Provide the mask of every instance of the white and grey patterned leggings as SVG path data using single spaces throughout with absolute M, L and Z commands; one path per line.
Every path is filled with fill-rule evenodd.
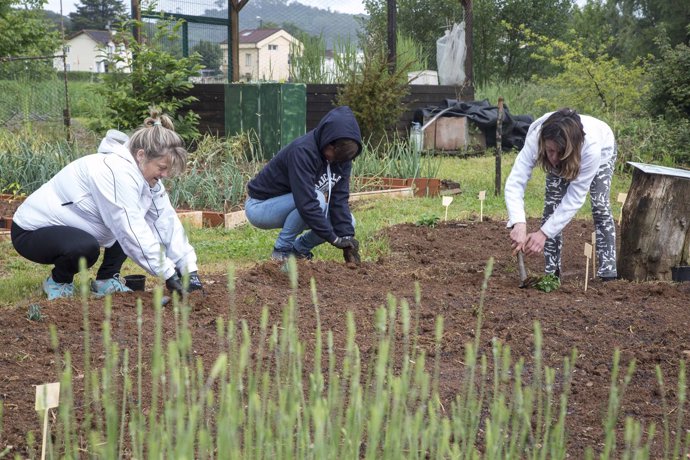
M 598 264 L 597 277 L 617 277 L 616 258 L 616 230 L 609 199 L 611 182 L 617 155 L 615 147 L 613 154 L 608 162 L 601 165 L 592 182 L 589 190 L 594 224 L 596 235 L 596 253 Z M 545 201 L 542 224 L 550 217 L 561 202 L 570 183 L 564 179 L 548 172 L 546 179 L 545 194 Z M 545 266 L 545 274 L 554 273 L 560 275 L 561 267 L 562 234 L 558 233 L 554 238 L 547 238 L 544 246 Z

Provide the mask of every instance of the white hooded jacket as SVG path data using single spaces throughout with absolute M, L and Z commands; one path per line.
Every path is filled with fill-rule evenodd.
M 174 274 L 176 268 L 183 272 L 197 271 L 197 258 L 161 181 L 151 189 L 144 178 L 128 148 L 127 135 L 111 129 L 99 146 L 99 153 L 85 156 L 72 162 L 26 199 L 13 216 L 14 222 L 25 230 L 31 231 L 50 226 L 66 226 L 78 228 L 94 236 L 102 247 L 109 247 L 118 241 L 125 254 L 150 274 L 167 279 Z
M 566 194 L 554 212 L 540 228 L 547 237 L 552 238 L 559 234 L 570 221 L 585 202 L 591 184 L 601 164 L 608 162 L 614 153 L 615 147 L 614 135 L 611 129 L 605 122 L 590 116 L 580 115 L 585 134 L 584 143 L 582 147 L 580 170 L 578 176 L 569 183 Z M 519 153 L 516 159 L 505 185 L 505 200 L 509 217 L 507 227 L 511 227 L 517 223 L 525 223 L 524 198 L 525 190 L 534 168 L 537 164 L 538 150 L 538 140 L 542 124 L 553 113 L 547 113 L 532 123 L 528 131 L 524 146 Z

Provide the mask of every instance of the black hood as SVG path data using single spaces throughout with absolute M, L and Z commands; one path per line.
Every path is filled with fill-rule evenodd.
M 314 130 L 314 135 L 315 141 L 320 152 L 328 145 L 338 139 L 345 138 L 353 140 L 358 144 L 358 150 L 355 157 L 361 153 L 362 149 L 362 143 L 360 130 L 353 112 L 348 106 L 340 106 L 330 111 L 320 122 Z

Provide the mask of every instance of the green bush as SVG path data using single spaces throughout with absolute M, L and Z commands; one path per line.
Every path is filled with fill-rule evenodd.
M 673 48 L 666 46 L 663 50 L 661 59 L 651 65 L 652 82 L 649 106 L 654 115 L 663 115 L 670 119 L 681 117 L 690 120 L 690 47 L 685 44 L 680 44 Z
M 386 50 L 369 46 L 365 51 L 364 58 L 359 71 L 353 70 L 347 82 L 339 89 L 336 101 L 338 105 L 348 105 L 353 110 L 362 132 L 363 139 L 375 142 L 383 138 L 387 130 L 394 126 L 405 109 L 402 100 L 409 92 L 409 87 L 407 79 L 407 72 L 411 65 L 409 61 L 399 62 L 394 72 L 390 73 Z
M 149 114 L 149 107 L 154 106 L 173 118 L 177 132 L 188 142 L 199 135 L 197 127 L 200 118 L 193 112 L 182 113 L 181 108 L 197 99 L 186 94 L 193 86 L 189 79 L 198 75 L 202 67 L 199 63 L 199 55 L 195 54 L 190 57 L 179 57 L 174 48 L 180 33 L 181 21 L 175 22 L 160 19 L 156 24 L 153 34 L 142 43 L 137 43 L 130 31 L 133 23 L 127 22 L 120 33 L 125 36 L 124 40 L 129 43 L 128 54 L 123 56 L 116 53 L 113 57 L 113 67 L 116 71 L 104 75 L 104 82 L 100 89 L 106 100 L 103 116 L 93 121 L 89 126 L 101 133 L 111 127 L 126 131 L 138 127 Z

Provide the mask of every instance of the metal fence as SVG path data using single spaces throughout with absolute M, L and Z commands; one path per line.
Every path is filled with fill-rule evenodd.
M 151 35 L 151 30 L 162 16 L 174 20 L 181 19 L 179 51 L 183 57 L 197 51 L 202 56 L 202 63 L 205 68 L 194 83 L 216 83 L 232 80 L 228 67 L 232 63 L 228 38 L 232 37 L 229 9 L 231 3 L 239 3 L 235 0 L 216 1 L 212 0 L 191 1 L 187 0 L 161 0 L 156 3 L 155 11 L 146 9 L 146 3 L 141 11 L 132 11 L 132 17 L 141 17 L 149 30 L 142 31 Z M 332 56 L 333 50 L 347 43 L 357 46 L 363 22 L 361 16 L 340 12 L 338 2 L 309 0 L 303 2 L 316 6 L 310 6 L 301 2 L 295 2 L 268 0 L 248 0 L 238 13 L 239 33 L 262 29 L 283 29 L 298 40 L 305 34 L 312 37 L 318 37 L 323 41 L 327 55 Z M 242 60 L 239 66 L 242 80 L 261 80 L 263 76 L 246 71 L 245 59 L 249 61 L 252 50 L 244 47 L 237 58 Z M 347 3 L 351 11 L 363 11 L 360 1 L 355 0 Z M 255 61 L 261 58 L 256 53 L 253 57 Z M 244 43 L 240 36 L 240 45 Z
M 61 63 L 62 56 L 41 56 L 37 57 L 0 57 L 0 127 L 11 129 L 17 129 L 36 123 L 59 126 L 64 125 L 69 112 L 64 79 L 53 67 L 55 62 Z

